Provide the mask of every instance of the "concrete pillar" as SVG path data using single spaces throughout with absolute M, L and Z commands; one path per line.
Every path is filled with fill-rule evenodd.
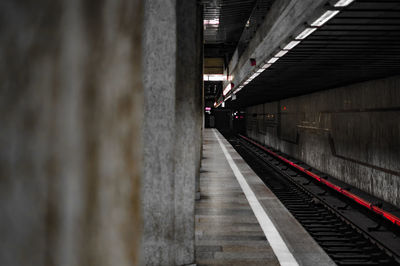
M 199 178 L 201 156 L 202 100 L 202 48 L 201 35 L 203 26 L 201 12 L 198 11 L 197 1 L 177 0 L 177 39 L 178 43 L 177 58 L 177 64 L 176 103 L 175 108 L 176 112 L 175 153 L 175 239 L 177 246 L 177 255 L 175 265 L 184 265 L 194 262 L 194 203 L 196 192 L 196 182 Z
M 0 3 L 1 30 L 0 37 L 0 75 L 1 79 L 0 102 L 0 264 L 5 266 L 22 265 L 120 265 L 137 265 L 140 230 L 140 187 L 141 147 L 140 141 L 143 98 L 141 80 L 141 33 L 142 9 L 140 0 L 104 0 L 100 2 L 72 0 L 53 0 L 21 1 L 5 0 Z
M 204 106 L 205 108 L 204 99 L 204 84 L 203 80 L 204 64 L 204 50 L 203 21 L 203 6 L 199 6 L 197 10 L 197 21 L 198 21 L 196 29 L 197 33 L 197 39 L 196 43 L 200 45 L 198 47 L 196 50 L 196 58 L 198 59 L 198 63 L 196 63 L 198 76 L 196 85 L 200 86 L 196 90 L 196 95 L 198 104 L 202 108 L 197 108 L 196 112 L 196 122 L 198 130 L 199 135 L 197 135 L 196 140 L 197 148 L 196 153 L 198 156 L 196 159 L 198 163 L 196 174 L 196 181 L 195 185 L 196 195 L 195 197 L 198 201 L 200 198 L 200 175 L 202 152 L 203 139 L 204 119 Z
M 201 138 L 201 80 L 199 80 L 200 54 L 201 45 L 196 27 L 200 27 L 198 17 L 196 1 L 170 0 L 164 1 L 150 0 L 145 3 L 145 32 L 143 49 L 144 57 L 144 123 L 143 132 L 144 154 L 144 174 L 142 194 L 142 206 L 144 220 L 141 265 L 186 265 L 194 262 L 194 209 L 196 173 L 199 167 Z

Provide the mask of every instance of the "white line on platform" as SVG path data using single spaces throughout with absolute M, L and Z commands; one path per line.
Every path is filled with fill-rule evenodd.
M 227 150 L 224 144 L 219 137 L 215 129 L 212 129 L 219 143 L 230 166 L 248 201 L 263 231 L 280 264 L 283 266 L 297 266 L 299 265 L 293 255 L 289 250 L 278 231 L 267 214 L 264 210 L 254 193 L 248 184 L 246 180 L 233 160 L 231 156 Z

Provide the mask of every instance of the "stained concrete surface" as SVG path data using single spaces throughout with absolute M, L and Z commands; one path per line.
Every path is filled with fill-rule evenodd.
M 0 231 L 2 238 L 0 245 L 0 265 L 154 265 L 182 265 L 194 262 L 194 209 L 195 181 L 200 164 L 202 108 L 201 89 L 201 15 L 196 1 L 145 1 L 144 11 L 142 1 L 106 0 L 97 3 L 77 0 L 35 1 L 6 1 L 0 1 L 1 37 L 0 47 L 2 87 L 0 93 L 0 172 L 1 176 L 0 197 Z M 144 222 L 140 261 L 138 249 L 141 232 L 141 213 Z M 146 18 L 142 27 L 142 15 Z M 142 93 L 142 77 L 145 89 Z
M 261 228 L 225 157 L 212 129 L 205 129 L 203 150 L 204 158 L 202 162 L 202 171 L 200 179 L 201 189 L 201 200 L 196 202 L 196 264 L 201 265 L 280 265 Z M 227 141 L 218 133 L 232 158 L 275 226 L 288 247 L 300 265 L 336 265 L 289 212 L 270 190 L 265 186 L 261 180 Z
M 360 83 L 338 88 L 260 105 L 247 108 L 247 134 L 252 138 L 301 160 L 321 171 L 326 173 L 388 202 L 400 207 L 400 170 L 399 166 L 400 156 L 400 76 Z
M 140 143 L 140 128 L 142 116 L 141 53 L 141 33 L 142 1 L 106 0 L 97 2 L 72 0 L 36 1 L 24 1 L 2 0 L 0 4 L 0 73 L 1 77 L 0 106 L 0 264 L 4 266 L 27 265 L 100 265 L 137 265 L 140 228 L 140 210 L 139 185 L 141 161 Z
M 158 261 L 170 266 L 174 264 L 174 179 L 174 144 L 175 122 L 175 109 L 176 57 L 176 20 L 175 1 L 146 1 L 144 18 L 144 41 L 143 45 L 144 63 L 144 98 L 146 102 L 144 106 L 143 134 L 144 152 L 143 157 L 142 208 L 144 222 L 143 227 L 141 265 L 156 265 Z
M 211 129 L 205 129 L 203 149 L 204 158 L 202 162 L 202 172 L 200 178 L 201 199 L 196 202 L 196 265 L 280 265 L 274 254 L 249 204 L 226 159 L 220 146 Z
M 144 61 L 144 99 L 145 113 L 143 130 L 144 156 L 144 167 L 142 185 L 142 210 L 144 222 L 143 229 L 141 265 L 186 265 L 194 262 L 194 207 L 196 178 L 200 163 L 201 131 L 202 120 L 201 53 L 200 31 L 202 24 L 199 18 L 198 6 L 196 1 L 171 0 L 165 1 L 151 0 L 145 2 L 144 41 L 143 47 Z

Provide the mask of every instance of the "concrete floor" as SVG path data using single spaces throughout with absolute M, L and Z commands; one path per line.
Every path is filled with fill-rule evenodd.
M 253 211 L 226 158 L 217 138 L 217 134 L 242 175 L 257 198 L 263 209 L 276 228 L 288 249 L 299 265 L 335 265 L 331 260 L 302 227 L 291 215 L 275 196 L 262 182 L 227 141 L 215 129 L 206 129 L 204 133 L 202 168 L 200 180 L 201 199 L 196 202 L 196 217 L 195 221 L 196 243 L 196 265 L 280 265 L 278 258 L 266 237 Z

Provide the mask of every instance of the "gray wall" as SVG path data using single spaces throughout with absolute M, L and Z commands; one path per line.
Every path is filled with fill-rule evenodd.
M 195 0 L 169 0 L 165 1 L 155 0 L 145 1 L 144 42 L 144 101 L 145 111 L 143 132 L 144 154 L 144 165 L 142 194 L 143 214 L 144 220 L 141 265 L 182 265 L 194 263 L 194 215 L 195 183 L 200 161 L 202 111 L 201 64 L 201 49 L 200 34 L 202 25 L 197 6 Z
M 247 123 L 246 128 L 248 136 L 293 156 L 320 170 L 393 204 L 400 207 L 400 83 L 400 76 L 390 78 L 371 81 L 287 99 L 276 102 L 272 102 L 247 108 Z
M 141 154 L 140 141 L 143 97 L 141 83 L 141 25 L 142 9 L 140 0 L 105 0 L 101 1 L 53 0 L 21 1 L 1 0 L 0 8 L 0 160 L 0 265 L 6 266 L 27 265 L 86 265 L 134 265 L 137 261 L 140 230 L 140 205 L 139 190 Z

